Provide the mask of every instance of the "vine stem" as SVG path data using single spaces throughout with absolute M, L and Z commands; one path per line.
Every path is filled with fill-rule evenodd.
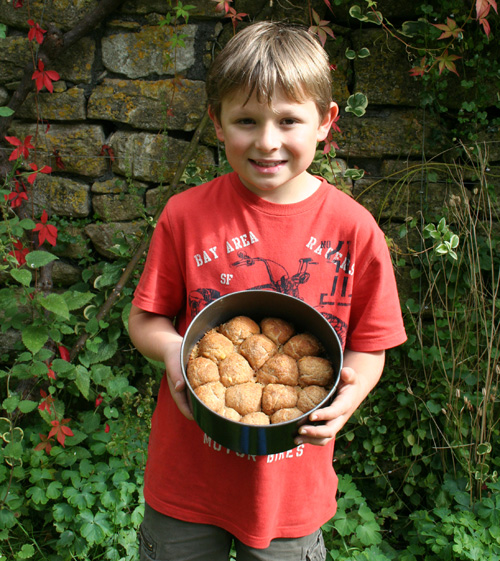
M 148 248 L 152 234 L 154 230 L 154 226 L 159 218 L 164 206 L 168 199 L 173 193 L 178 185 L 183 174 L 189 162 L 192 158 L 202 135 L 210 119 L 207 110 L 198 125 L 192 138 L 178 165 L 173 179 L 166 191 L 164 199 L 158 206 L 158 208 L 151 223 L 148 223 L 147 229 L 142 240 L 133 255 L 127 266 L 124 270 L 119 280 L 106 300 L 95 316 L 98 321 L 104 319 L 118 299 L 122 291 L 144 254 Z M 84 346 L 89 336 L 85 331 L 79 338 L 70 351 L 70 360 L 74 359 Z

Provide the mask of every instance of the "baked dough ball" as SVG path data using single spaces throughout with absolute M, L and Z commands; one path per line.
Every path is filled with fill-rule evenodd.
M 307 356 L 298 360 L 297 362 L 299 373 L 299 385 L 303 387 L 311 385 L 322 386 L 328 385 L 333 380 L 333 368 L 330 362 L 324 358 L 311 356 Z
M 253 412 L 255 413 L 250 413 L 242 417 L 240 421 L 242 423 L 254 425 L 269 425 L 270 421 L 269 417 L 263 412 Z
M 274 424 L 285 422 L 300 417 L 303 413 L 301 410 L 295 407 L 290 408 L 284 408 L 277 411 L 271 416 L 271 423 Z
M 277 346 L 266 336 L 262 334 L 254 334 L 247 338 L 241 345 L 239 351 L 248 361 L 254 370 L 258 370 L 267 360 L 277 352 Z
M 235 409 L 240 415 L 244 416 L 250 413 L 261 411 L 262 391 L 263 389 L 261 385 L 253 382 L 248 382 L 236 385 L 227 388 L 225 402 L 226 406 Z
M 297 360 L 305 356 L 316 356 L 321 354 L 322 348 L 321 344 L 317 338 L 311 334 L 307 333 L 303 333 L 294 336 L 286 342 L 283 348 L 283 352 L 296 359 Z
M 292 324 L 280 318 L 265 318 L 260 322 L 262 332 L 278 346 L 282 345 L 288 341 L 295 333 L 295 330 Z
M 225 387 L 252 381 L 254 378 L 254 371 L 246 359 L 238 353 L 233 352 L 233 353 L 219 363 L 220 380 Z
M 223 411 L 225 404 L 225 394 L 226 390 L 221 382 L 211 382 L 198 387 L 194 391 L 198 398 L 210 409 L 218 413 Z
M 328 395 L 328 391 L 323 387 L 315 385 L 311 385 L 306 387 L 300 391 L 297 403 L 297 408 L 305 413 L 309 411 L 315 407 Z
M 251 335 L 260 333 L 260 327 L 255 321 L 248 317 L 244 316 L 238 316 L 231 319 L 219 327 L 219 332 L 221 333 L 229 339 L 236 345 L 240 344 Z
M 207 333 L 200 341 L 198 347 L 198 354 L 211 360 L 217 363 L 219 362 L 234 352 L 234 345 L 229 339 L 220 333 L 213 330 Z
M 262 411 L 268 415 L 271 415 L 280 409 L 295 407 L 298 399 L 298 393 L 296 387 L 288 386 L 281 384 L 269 384 L 263 389 L 262 400 Z
M 188 361 L 187 372 L 187 377 L 190 384 L 193 389 L 204 384 L 211 382 L 219 381 L 219 371 L 216 364 L 210 359 L 203 357 L 198 357 Z
M 237 422 L 239 422 L 241 418 L 241 415 L 235 410 L 229 407 L 224 407 L 221 413 L 224 417 L 230 420 Z
M 296 360 L 288 355 L 279 353 L 274 355 L 267 361 L 264 364 L 257 373 L 257 381 L 263 384 L 276 383 L 294 386 L 298 385 L 298 369 Z

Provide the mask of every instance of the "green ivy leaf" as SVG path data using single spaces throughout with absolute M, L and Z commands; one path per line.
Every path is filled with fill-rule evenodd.
M 358 525 L 356 529 L 356 536 L 358 537 L 362 544 L 367 546 L 381 543 L 382 539 L 380 532 L 380 526 L 375 522 L 365 522 L 365 523 Z
M 350 518 L 344 513 L 339 513 L 338 518 L 334 519 L 334 526 L 337 532 L 342 536 L 348 536 L 354 533 L 358 522 L 354 519 Z
M 346 112 L 350 112 L 354 114 L 358 117 L 360 117 L 365 114 L 368 104 L 368 100 L 366 96 L 361 92 L 357 92 L 349 97 L 347 101 Z
M 17 559 L 29 559 L 34 555 L 35 551 L 33 545 L 29 544 L 23 544 L 23 545 L 20 550 L 17 554 Z
M 33 354 L 35 354 L 40 351 L 48 339 L 48 333 L 46 328 L 42 326 L 35 326 L 31 325 L 26 327 L 22 330 L 22 340 L 27 349 Z
M 36 224 L 32 219 L 26 218 L 24 219 L 23 219 L 19 222 L 19 226 L 24 230 L 30 231 L 34 229 L 36 225 Z
M 51 293 L 46 296 L 42 296 L 39 301 L 43 308 L 60 316 L 65 319 L 69 319 L 69 311 L 68 306 L 64 297 L 59 294 Z
M 3 400 L 2 404 L 2 408 L 8 413 L 12 413 L 18 406 L 20 400 L 19 396 L 15 395 L 12 396 L 7 398 Z
M 11 275 L 17 282 L 26 287 L 30 286 L 32 279 L 32 275 L 30 271 L 25 269 L 12 269 L 10 272 Z
M 486 443 L 482 443 L 478 445 L 477 450 L 477 454 L 479 455 L 483 455 L 491 453 L 492 449 L 491 443 L 487 442 Z
M 63 295 L 66 302 L 69 310 L 75 310 L 80 308 L 84 306 L 90 302 L 95 296 L 92 292 L 88 292 L 67 291 Z
M 25 495 L 32 500 L 36 504 L 45 504 L 48 502 L 48 498 L 46 494 L 45 490 L 38 486 L 35 486 L 28 489 Z
M 89 371 L 85 368 L 80 365 L 76 367 L 76 375 L 75 382 L 79 390 L 83 396 L 87 399 L 89 398 L 90 382 L 90 376 Z
M 0 117 L 8 117 L 14 114 L 14 111 L 8 107 L 4 106 L 0 107 Z M 3 24 L 0 24 L 0 37 L 2 37 L 1 29 Z
M 60 481 L 53 481 L 48 485 L 47 489 L 46 494 L 48 498 L 53 499 L 57 499 L 61 496 L 63 487 Z
M 4 508 L 0 510 L 0 529 L 8 529 L 13 527 L 17 522 L 14 512 L 8 509 Z
M 57 503 L 53 508 L 54 519 L 59 522 L 66 521 L 68 522 L 74 519 L 75 513 L 75 509 L 70 505 L 66 503 Z
M 23 400 L 19 403 L 18 407 L 21 412 L 26 414 L 31 412 L 32 411 L 36 408 L 38 404 L 36 402 L 29 400 Z
M 101 544 L 107 535 L 111 535 L 112 530 L 106 515 L 99 512 L 94 516 L 91 511 L 88 510 L 81 512 L 80 517 L 83 521 L 80 532 L 82 536 L 87 540 L 89 544 Z
M 48 252 L 36 250 L 27 254 L 25 258 L 27 263 L 29 267 L 33 268 L 37 268 L 42 267 L 47 265 L 51 262 L 58 259 L 58 257 Z

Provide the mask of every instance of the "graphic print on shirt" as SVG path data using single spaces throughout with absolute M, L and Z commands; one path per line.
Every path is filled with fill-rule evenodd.
M 235 251 L 237 259 L 226 264 L 235 272 L 220 274 L 221 284 L 229 285 L 237 276 L 239 269 L 254 268 L 254 284 L 245 288 L 251 290 L 271 290 L 290 295 L 303 300 L 301 290 L 312 279 L 316 281 L 322 277 L 324 289 L 320 290 L 315 304 L 309 301 L 329 322 L 336 331 L 344 347 L 347 334 L 347 323 L 334 312 L 335 307 L 350 307 L 351 289 L 354 265 L 351 261 L 350 242 L 341 240 L 333 242 L 329 240 L 319 241 L 311 235 L 305 245 L 306 250 L 314 255 L 297 258 L 297 271 L 291 275 L 283 264 L 258 254 L 251 256 L 251 250 L 255 249 L 259 239 L 252 231 L 247 235 L 237 237 L 226 243 L 226 253 L 229 259 Z M 188 300 L 191 316 L 196 316 L 202 309 L 222 295 L 218 289 L 203 287 L 190 292 Z M 224 254 L 215 246 L 195 256 L 197 267 L 220 262 L 218 258 Z M 325 268 L 319 265 L 326 265 L 328 272 L 325 276 Z
M 252 267 L 258 262 L 262 262 L 266 269 L 269 278 L 269 282 L 252 287 L 252 289 L 267 289 L 286 294 L 300 298 L 299 290 L 299 286 L 305 283 L 310 279 L 310 275 L 307 271 L 309 265 L 318 265 L 310 258 L 303 258 L 299 259 L 298 271 L 290 277 L 285 267 L 274 261 L 260 257 L 251 257 L 244 252 L 238 252 L 239 260 L 232 263 L 232 267 Z

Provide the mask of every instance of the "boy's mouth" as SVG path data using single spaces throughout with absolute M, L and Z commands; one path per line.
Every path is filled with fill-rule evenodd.
M 270 169 L 277 168 L 282 165 L 286 163 L 286 160 L 285 160 L 263 161 L 250 159 L 250 161 L 255 167 Z

